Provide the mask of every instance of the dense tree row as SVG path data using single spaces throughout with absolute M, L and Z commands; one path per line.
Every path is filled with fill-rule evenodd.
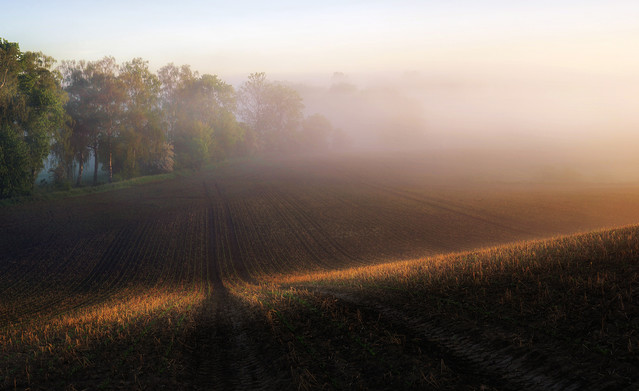
M 209 162 L 245 154 L 296 151 L 303 149 L 322 149 L 327 147 L 334 131 L 327 119 L 319 114 L 303 118 L 304 105 L 298 91 L 281 83 L 269 81 L 264 73 L 252 73 L 238 91 L 214 75 L 201 75 L 186 65 L 180 67 L 170 64 L 153 73 L 143 59 L 137 58 L 119 65 L 112 56 L 95 61 L 64 61 L 58 68 L 53 68 L 54 60 L 40 53 L 21 52 L 17 43 L 0 40 L 0 197 L 28 193 L 33 187 L 37 173 L 42 170 L 46 157 L 52 157 L 55 163 L 52 171 L 56 182 L 82 184 L 86 176 L 84 169 L 88 162 L 93 162 L 92 183 L 97 184 L 99 167 L 107 172 L 109 183 L 116 176 L 122 178 L 171 171 L 176 168 L 198 169 Z
M 63 107 L 67 97 L 61 87 L 59 73 L 52 69 L 53 59 L 40 53 L 29 52 L 21 53 L 17 43 L 12 43 L 0 38 L 0 197 L 26 193 L 32 188 L 35 176 L 43 167 L 43 162 L 50 150 L 50 141 L 56 131 L 64 126 L 65 111 Z

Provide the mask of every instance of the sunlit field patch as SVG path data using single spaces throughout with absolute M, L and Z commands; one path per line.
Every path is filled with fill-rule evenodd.
M 556 346 L 559 357 L 567 352 L 593 354 L 622 372 L 626 365 L 637 365 L 639 314 L 639 227 L 623 228 L 521 243 L 481 250 L 371 266 L 274 278 L 273 283 L 285 290 L 288 286 L 321 294 L 344 293 L 356 296 L 362 303 L 375 302 L 401 309 L 416 319 L 440 318 L 468 328 L 495 328 L 507 331 L 516 336 L 518 344 L 528 346 Z
M 90 376 L 85 380 L 91 385 L 91 376 L 98 376 L 104 386 L 112 387 L 117 383 L 131 381 L 131 376 L 137 372 L 154 371 L 175 376 L 177 369 L 174 364 L 177 356 L 181 355 L 185 336 L 194 326 L 194 314 L 205 296 L 204 287 L 195 285 L 183 290 L 169 288 L 137 289 L 126 289 L 107 301 L 53 316 L 37 316 L 19 323 L 6 325 L 0 334 L 0 351 L 3 357 L 0 373 L 5 387 L 13 386 L 14 382 L 22 386 L 29 386 L 32 376 L 41 381 L 47 377 L 61 381 L 67 376 L 76 377 Z

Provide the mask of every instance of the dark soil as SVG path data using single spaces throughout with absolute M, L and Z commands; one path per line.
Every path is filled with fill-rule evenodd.
M 629 384 L 624 367 L 608 376 L 599 372 L 614 370 L 614 361 L 601 367 L 584 366 L 575 358 L 590 357 L 564 347 L 554 351 L 547 341 L 533 348 L 514 348 L 516 336 L 494 325 L 444 312 L 434 315 L 410 310 L 411 301 L 396 297 L 383 302 L 335 288 L 305 292 L 262 284 L 276 274 L 336 269 L 469 249 L 608 225 L 639 221 L 638 190 L 547 189 L 532 198 L 524 188 L 494 190 L 493 184 L 482 187 L 426 180 L 415 173 L 396 172 L 382 162 L 321 162 L 317 164 L 301 160 L 237 164 L 164 182 L 72 198 L 34 202 L 0 208 L 0 389 L 275 389 L 433 389 L 456 390 L 527 389 L 603 389 Z M 77 337 L 74 324 L 42 343 L 17 344 L 15 335 L 45 332 L 48 323 L 62 316 L 154 289 L 189 291 L 190 287 L 205 289 L 205 301 L 183 313 L 166 312 L 156 319 L 137 319 L 128 326 L 126 337 L 88 341 L 80 352 L 69 341 Z M 108 335 L 120 325 L 108 324 L 100 335 Z

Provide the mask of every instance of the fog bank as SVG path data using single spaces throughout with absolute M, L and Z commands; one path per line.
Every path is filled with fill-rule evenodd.
M 490 73 L 443 74 L 411 72 L 382 75 L 351 75 L 336 73 L 324 79 L 319 78 L 294 85 L 304 98 L 307 114 L 320 112 L 349 136 L 351 148 L 362 150 L 402 150 L 449 151 L 453 155 L 464 152 L 484 160 L 476 164 L 492 166 L 496 173 L 499 167 L 527 167 L 520 179 L 572 180 L 613 182 L 639 180 L 639 159 L 635 150 L 639 143 L 639 79 L 602 74 L 555 73 L 504 74 Z

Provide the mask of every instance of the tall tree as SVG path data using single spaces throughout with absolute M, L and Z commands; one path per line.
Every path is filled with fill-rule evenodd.
M 302 111 L 304 107 L 302 99 L 296 90 L 281 83 L 272 83 L 269 89 L 268 98 L 267 122 L 270 135 L 267 142 L 267 146 L 272 150 L 277 150 L 282 151 L 297 147 L 297 133 L 300 127 L 303 116 Z
M 266 74 L 262 72 L 258 73 L 253 73 L 248 76 L 248 80 L 240 87 L 239 98 L 240 105 L 238 111 L 240 116 L 249 129 L 256 137 L 256 148 L 261 151 L 264 147 L 264 143 L 265 135 L 268 131 L 266 122 L 269 83 L 266 78 Z
M 189 65 L 176 66 L 172 63 L 170 63 L 158 70 L 158 75 L 161 85 L 160 101 L 161 109 L 161 116 L 168 141 L 172 141 L 173 134 L 176 129 L 180 110 L 182 106 L 180 98 L 186 84 L 191 82 L 199 77 L 198 73 L 191 70 Z
M 209 150 L 209 157 L 217 162 L 226 159 L 236 144 L 244 137 L 244 128 L 241 127 L 234 113 L 237 107 L 236 93 L 232 86 L 224 82 L 215 75 L 203 75 L 200 81 L 201 94 L 203 103 L 202 111 L 207 114 L 207 122 L 212 130 L 212 140 Z
M 294 147 L 295 139 L 295 133 L 299 128 L 303 116 L 302 111 L 304 107 L 302 99 L 296 90 L 281 83 L 276 83 L 268 81 L 264 73 L 252 73 L 241 87 L 239 97 L 240 104 L 239 114 L 250 130 L 256 134 L 258 142 L 258 149 L 269 151 L 280 151 Z
M 96 88 L 95 105 L 98 123 L 100 149 L 103 154 L 103 159 L 108 171 L 108 180 L 110 184 L 113 180 L 113 152 L 114 140 L 118 135 L 122 124 L 126 95 L 125 87 L 122 81 L 118 76 L 118 67 L 114 57 L 105 57 L 91 65 L 95 68 L 92 76 L 92 82 Z M 97 166 L 97 154 L 96 156 L 96 168 Z
M 125 92 L 125 103 L 117 151 L 119 168 L 125 176 L 133 176 L 143 171 L 148 172 L 152 170 L 153 163 L 159 159 L 159 155 L 163 153 L 165 137 L 162 127 L 160 112 L 160 81 L 158 77 L 149 71 L 148 62 L 138 58 L 125 63 L 120 68 L 119 78 L 123 85 Z
M 72 161 L 66 164 L 72 164 L 75 160 L 78 164 L 78 172 L 76 186 L 81 186 L 84 166 L 90 156 L 91 149 L 96 157 L 98 150 L 99 132 L 94 102 L 96 98 L 96 91 L 92 84 L 93 66 L 85 61 L 64 61 L 59 68 L 63 76 L 63 86 L 69 98 L 65 108 L 70 118 L 69 123 L 70 133 L 67 147 L 71 150 L 66 152 L 66 156 L 71 156 Z M 97 182 L 97 165 L 94 174 L 94 183 Z
M 237 142 L 243 135 L 243 129 L 237 121 L 234 114 L 236 107 L 236 96 L 233 87 L 214 75 L 205 74 L 201 76 L 196 72 L 192 72 L 188 66 L 176 67 L 172 63 L 159 70 L 159 77 L 162 82 L 162 109 L 164 122 L 169 130 L 170 139 L 175 148 L 176 164 L 182 167 L 198 169 L 208 160 L 221 160 L 226 158 Z
M 44 165 L 44 160 L 48 155 L 51 141 L 59 127 L 64 125 L 65 116 L 63 106 L 67 97 L 60 85 L 61 78 L 59 73 L 52 70 L 53 59 L 38 52 L 21 52 L 17 43 L 12 43 L 0 38 L 0 174 L 0 196 L 4 197 L 31 191 L 36 175 Z

